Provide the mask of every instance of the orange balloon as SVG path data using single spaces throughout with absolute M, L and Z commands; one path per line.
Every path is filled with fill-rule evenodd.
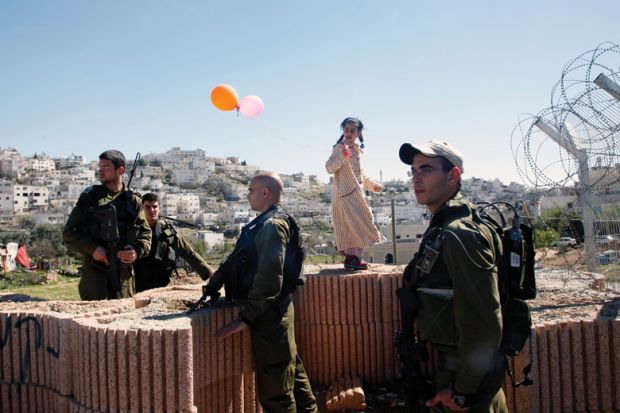
M 230 111 L 238 108 L 238 101 L 239 101 L 237 93 L 234 88 L 229 85 L 225 84 L 220 84 L 213 89 L 211 93 L 211 100 L 214 106 L 219 109 L 225 111 Z

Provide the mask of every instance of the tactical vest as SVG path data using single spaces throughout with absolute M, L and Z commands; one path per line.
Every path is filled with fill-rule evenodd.
M 464 250 L 465 256 L 469 256 L 465 246 L 456 234 L 448 229 L 448 225 L 455 221 L 462 221 L 469 228 L 476 228 L 491 250 L 494 257 L 501 252 L 501 241 L 490 229 L 476 221 L 474 210 L 464 204 L 460 206 L 442 210 L 433 218 L 424 236 L 418 252 L 414 256 L 411 267 L 405 275 L 405 283 L 414 288 L 420 300 L 421 304 L 417 319 L 417 324 L 422 338 L 438 344 L 453 346 L 458 345 L 458 340 L 454 310 L 454 293 L 452 280 L 448 269 L 441 256 L 444 252 L 444 240 L 448 237 L 456 237 L 457 241 Z M 478 258 L 478 263 L 474 261 L 474 266 L 480 267 L 485 266 L 487 271 L 496 266 L 496 262 L 485 263 Z
M 280 297 L 294 292 L 297 286 L 303 284 L 304 280 L 303 271 L 303 261 L 305 256 L 301 241 L 300 231 L 294 219 L 289 215 L 278 209 L 276 204 L 252 221 L 243 228 L 233 251 L 222 266 L 227 268 L 224 284 L 226 291 L 226 297 L 244 300 L 248 298 L 258 267 L 258 255 L 255 242 L 256 236 L 267 219 L 272 218 L 284 219 L 289 223 L 290 237 L 286 246 L 283 268 L 283 282 Z M 275 208 L 276 212 L 272 213 Z
M 87 232 L 95 242 L 105 245 L 105 239 L 102 228 L 103 223 L 98 221 L 96 210 L 99 208 L 106 208 L 106 205 L 111 204 L 115 206 L 117 218 L 119 235 L 119 249 L 125 245 L 133 243 L 136 234 L 133 230 L 140 211 L 138 203 L 134 201 L 134 192 L 125 190 L 110 202 L 99 203 L 110 193 L 104 185 L 95 185 L 81 195 L 77 205 L 82 207 L 86 207 L 92 219 L 88 219 Z
M 155 260 L 160 263 L 164 270 L 169 274 L 172 270 L 176 268 L 176 260 L 180 255 L 176 247 L 178 243 L 176 231 L 171 224 L 164 220 L 165 221 L 161 221 L 161 232 L 153 235 L 157 237 L 153 241 L 154 250 L 152 253 Z

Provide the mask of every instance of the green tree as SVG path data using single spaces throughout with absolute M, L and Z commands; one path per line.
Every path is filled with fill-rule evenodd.
M 4 230 L 0 232 L 0 243 L 5 244 L 12 242 L 19 243 L 17 244 L 26 243 L 29 241 L 30 237 L 29 231 L 25 230 Z
M 206 243 L 202 240 L 196 240 L 191 242 L 191 245 L 195 252 L 199 254 L 202 258 L 206 257 L 207 253 L 207 247 Z
M 31 258 L 38 261 L 40 259 L 52 259 L 58 256 L 57 252 L 53 245 L 51 240 L 43 238 L 32 241 L 28 248 L 28 253 Z
M 30 238 L 30 243 L 34 244 L 35 241 L 42 240 L 48 240 L 50 246 L 54 252 L 54 256 L 58 257 L 66 255 L 67 251 L 62 242 L 62 235 L 63 225 L 59 224 L 39 224 L 31 231 Z M 53 257 L 45 257 L 49 259 Z
M 560 234 L 564 228 L 570 226 L 570 221 L 574 219 L 579 219 L 581 218 L 576 210 L 562 208 L 560 207 L 554 207 L 542 212 L 541 216 L 535 223 L 535 228 L 541 228 L 552 229 Z
M 549 228 L 548 229 L 542 228 L 535 228 L 534 231 L 535 244 L 535 248 L 549 247 L 560 238 L 559 232 L 553 229 Z

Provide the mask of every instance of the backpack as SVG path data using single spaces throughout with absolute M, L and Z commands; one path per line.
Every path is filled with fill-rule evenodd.
M 290 233 L 290 238 L 285 250 L 285 258 L 283 266 L 283 284 L 281 292 L 282 296 L 295 292 L 298 286 L 303 285 L 306 279 L 304 272 L 303 263 L 305 259 L 305 250 L 303 246 L 303 241 L 299 226 L 291 215 L 283 214 L 279 216 L 286 219 L 289 225 Z
M 498 234 L 502 244 L 503 253 L 498 259 L 498 285 L 501 306 L 503 327 L 500 349 L 505 356 L 514 357 L 522 351 L 530 335 L 532 322 L 529 304 L 525 301 L 536 297 L 536 287 L 534 265 L 535 252 L 533 230 L 531 226 L 522 222 L 516 207 L 506 202 L 489 203 L 479 204 L 477 212 L 478 219 Z M 531 369 L 531 361 L 524 369 L 525 379 L 517 384 L 509 367 L 508 372 L 515 387 L 522 385 L 529 385 L 533 383 L 528 374 Z M 509 224 L 499 206 L 505 206 L 513 211 L 513 219 Z

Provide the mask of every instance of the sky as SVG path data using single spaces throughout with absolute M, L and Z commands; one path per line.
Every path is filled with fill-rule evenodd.
M 339 124 L 347 116 L 359 117 L 365 125 L 363 168 L 372 179 L 407 179 L 407 166 L 399 161 L 398 150 L 403 142 L 419 143 L 438 138 L 450 142 L 464 153 L 464 176 L 521 182 L 511 150 L 511 135 L 523 113 L 536 113 L 550 105 L 552 87 L 559 81 L 564 66 L 572 59 L 606 41 L 620 44 L 619 0 L 482 1 L 346 0 L 292 1 L 130 0 L 91 1 L 73 0 L 0 0 L 0 148 L 13 147 L 25 156 L 43 152 L 53 157 L 79 154 L 93 161 L 104 149 L 117 148 L 132 160 L 136 153 L 164 152 L 175 145 L 184 149 L 204 149 L 208 156 L 237 156 L 251 164 L 282 173 L 304 172 L 328 181 L 324 165 L 340 133 Z M 211 90 L 222 82 L 233 86 L 240 96 L 257 95 L 264 101 L 264 113 L 253 119 L 216 109 L 210 101 Z

